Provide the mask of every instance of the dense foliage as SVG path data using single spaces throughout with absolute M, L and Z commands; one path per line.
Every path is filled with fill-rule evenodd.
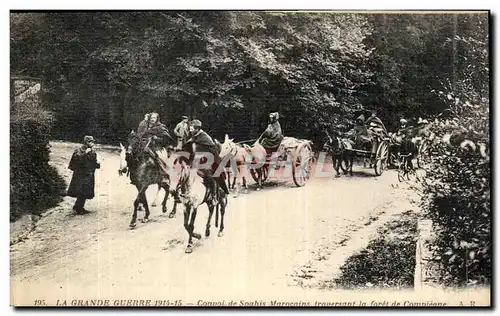
M 448 104 L 447 118 L 438 121 L 434 129 L 441 141 L 434 143 L 432 164 L 428 167 L 426 180 L 424 184 L 424 208 L 429 210 L 428 215 L 438 227 L 436 253 L 441 260 L 446 273 L 441 277 L 444 283 L 454 285 L 482 285 L 491 283 L 491 179 L 490 144 L 489 81 L 488 43 L 486 38 L 476 39 L 481 30 L 480 25 L 474 37 L 456 36 L 457 49 L 462 50 L 466 67 L 460 67 L 462 71 L 456 74 L 455 81 L 435 92 Z
M 39 214 L 45 209 L 56 205 L 60 200 L 66 185 L 64 181 L 54 168 L 48 164 L 49 160 L 49 147 L 50 131 L 53 120 L 51 116 L 34 102 L 28 99 L 21 103 L 13 105 L 11 113 L 10 134 L 10 219 L 14 220 L 24 214 Z
M 427 173 L 427 182 L 424 186 L 424 206 L 440 230 L 440 242 L 436 249 L 445 264 L 449 283 L 458 284 L 488 282 L 491 276 L 490 227 L 489 99 L 488 46 L 488 14 L 368 14 L 203 11 L 172 12 L 64 12 L 11 14 L 11 69 L 13 73 L 41 77 L 44 82 L 43 102 L 55 113 L 56 122 L 51 132 L 53 137 L 80 141 L 85 133 L 94 135 L 100 143 L 118 143 L 130 130 L 135 128 L 146 112 L 159 111 L 162 121 L 172 128 L 182 114 L 201 119 L 206 130 L 220 140 L 226 132 L 238 140 L 256 138 L 264 128 L 270 111 L 279 111 L 285 135 L 307 138 L 320 142 L 324 130 L 345 130 L 351 127 L 353 119 L 365 110 L 375 109 L 389 130 L 394 130 L 400 117 L 406 117 L 412 125 L 419 116 L 436 121 L 434 131 L 442 141 L 433 144 L 434 159 Z M 48 135 L 44 128 L 43 144 Z M 13 154 L 20 149 L 10 149 Z

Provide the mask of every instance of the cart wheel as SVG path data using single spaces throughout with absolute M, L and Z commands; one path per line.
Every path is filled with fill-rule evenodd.
M 292 170 L 293 180 L 296 186 L 300 187 L 304 186 L 310 177 L 313 163 L 314 157 L 312 150 L 309 144 L 303 144 L 298 147 L 293 154 L 293 159 Z
M 261 169 L 262 171 L 262 182 L 264 182 L 268 179 L 269 173 L 269 169 L 266 167 L 265 167 Z
M 382 141 L 378 147 L 375 158 L 376 160 L 374 166 L 376 176 L 380 176 L 386 168 L 387 167 L 388 157 L 388 142 L 386 141 Z
M 268 165 L 266 164 L 261 168 L 262 174 L 262 182 L 264 182 L 268 177 Z M 257 170 L 254 169 L 250 169 L 250 173 L 253 179 L 257 184 L 258 182 L 258 177 Z

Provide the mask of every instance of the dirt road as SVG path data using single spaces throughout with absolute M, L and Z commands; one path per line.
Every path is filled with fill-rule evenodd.
M 182 208 L 173 220 L 161 212 L 161 207 L 152 208 L 151 221 L 146 224 L 139 222 L 137 228 L 132 230 L 128 228 L 136 190 L 125 177 L 119 177 L 117 172 L 119 161 L 118 153 L 103 149 L 99 152 L 103 160 L 96 176 L 96 198 L 88 202 L 86 208 L 92 212 L 83 216 L 73 215 L 71 208 L 74 199 L 66 198 L 60 205 L 43 216 L 27 240 L 11 246 L 11 283 L 13 303 L 31 304 L 36 299 L 54 305 L 55 300 L 88 299 L 158 299 L 198 304 L 201 297 L 204 301 L 237 299 L 257 300 L 272 296 L 283 299 L 304 299 L 320 284 L 332 279 L 339 267 L 351 254 L 365 245 L 376 228 L 393 216 L 413 208 L 409 200 L 415 197 L 407 187 L 397 184 L 396 172 L 386 171 L 381 177 L 374 177 L 372 169 L 357 168 L 358 173 L 353 177 L 311 179 L 303 188 L 295 188 L 292 182 L 282 183 L 269 179 L 262 191 L 257 192 L 252 185 L 248 194 L 229 199 L 224 237 L 217 237 L 216 228 L 212 225 L 212 236 L 199 241 L 191 255 L 184 254 L 187 236 L 183 226 Z M 69 180 L 68 160 L 76 144 L 52 143 L 51 160 Z M 198 232 L 203 233 L 207 215 L 206 206 L 201 206 L 195 227 Z M 150 187 L 148 197 L 151 202 L 157 189 Z

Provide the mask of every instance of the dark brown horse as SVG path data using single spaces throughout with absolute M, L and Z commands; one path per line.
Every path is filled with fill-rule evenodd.
M 144 208 L 145 214 L 142 222 L 148 222 L 150 213 L 145 191 L 152 185 L 157 185 L 165 190 L 165 196 L 162 202 L 162 212 L 166 214 L 167 210 L 166 204 L 169 194 L 170 180 L 167 174 L 160 169 L 160 165 L 150 156 L 141 149 L 141 143 L 139 138 L 136 133 L 132 131 L 129 135 L 125 146 L 120 144 L 121 149 L 120 156 L 121 157 L 119 175 L 130 172 L 132 180 L 138 191 L 137 197 L 134 201 L 134 206 L 132 219 L 129 226 L 133 228 L 136 226 L 137 212 L 141 205 Z M 177 204 L 174 200 L 174 206 L 170 216 L 171 218 L 175 214 Z
M 352 144 L 349 140 L 341 138 L 337 135 L 329 136 L 331 135 L 326 131 L 327 137 L 326 141 L 322 149 L 326 151 L 331 154 L 332 160 L 332 164 L 336 172 L 336 177 L 340 177 L 340 170 L 341 168 L 345 175 L 349 172 L 352 177 L 352 171 L 354 156 L 348 149 L 352 149 Z

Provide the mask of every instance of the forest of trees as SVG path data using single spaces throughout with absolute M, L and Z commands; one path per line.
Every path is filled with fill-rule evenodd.
M 350 128 L 355 117 L 364 111 L 375 110 L 389 130 L 394 130 L 402 116 L 414 123 L 418 117 L 436 120 L 435 133 L 447 141 L 435 145 L 433 161 L 428 167 L 422 205 L 437 227 L 439 243 L 435 250 L 444 267 L 443 282 L 460 285 L 489 283 L 491 276 L 491 255 L 489 81 L 489 17 L 488 13 L 466 14 L 374 14 L 305 13 L 205 11 L 165 12 L 89 12 L 11 13 L 11 74 L 38 77 L 43 81 L 42 105 L 53 113 L 50 133 L 44 124 L 43 137 L 45 144 L 49 135 L 53 138 L 80 141 L 86 133 L 93 135 L 99 143 L 117 144 L 150 111 L 159 111 L 162 121 L 172 128 L 182 115 L 200 119 L 209 133 L 220 140 L 226 132 L 237 140 L 254 139 L 266 127 L 268 112 L 279 111 L 285 135 L 306 138 L 318 142 L 324 137 L 323 131 L 344 131 Z M 25 189 L 21 180 L 11 187 L 11 194 Z M 31 167 L 23 166 L 27 175 Z
M 375 109 L 390 130 L 401 116 L 409 118 L 432 116 L 445 110 L 446 104 L 430 92 L 439 88 L 470 62 L 471 52 L 465 52 L 455 37 L 473 38 L 485 42 L 488 30 L 487 15 L 443 14 L 371 14 L 237 12 L 223 11 L 169 12 L 99 12 L 13 13 L 11 17 L 11 73 L 43 78 L 45 107 L 55 112 L 56 120 L 52 136 L 61 139 L 80 140 L 84 134 L 93 134 L 100 143 L 115 143 L 136 126 L 146 112 L 155 110 L 160 113 L 164 122 L 171 127 L 185 114 L 201 119 L 209 131 L 219 138 L 226 132 L 240 140 L 256 137 L 265 126 L 269 111 L 280 111 L 284 131 L 288 135 L 315 139 L 325 129 L 346 129 L 360 109 Z

